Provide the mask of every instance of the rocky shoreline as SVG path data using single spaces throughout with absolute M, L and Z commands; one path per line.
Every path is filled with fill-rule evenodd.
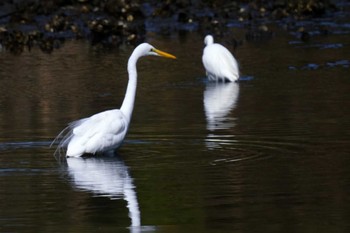
M 91 45 L 98 48 L 103 47 L 113 48 L 125 44 L 135 45 L 143 41 L 147 32 L 152 31 L 161 34 L 183 33 L 189 31 L 197 31 L 203 34 L 210 33 L 219 36 L 225 36 L 226 27 L 242 27 L 246 29 L 246 40 L 258 39 L 271 37 L 273 33 L 267 25 L 272 22 L 278 22 L 289 30 L 299 33 L 302 40 L 307 40 L 310 35 L 309 31 L 317 31 L 324 34 L 330 33 L 326 25 L 313 25 L 307 29 L 297 22 L 318 18 L 337 16 L 349 8 L 350 3 L 347 1 L 334 3 L 330 0 L 316 1 L 311 0 L 249 1 L 196 1 L 177 0 L 157 1 L 119 0 L 49 0 L 45 1 L 31 0 L 9 0 L 0 2 L 0 44 L 2 48 L 16 54 L 29 50 L 34 47 L 38 47 L 44 52 L 50 53 L 61 46 L 66 40 L 79 39 L 90 41 Z

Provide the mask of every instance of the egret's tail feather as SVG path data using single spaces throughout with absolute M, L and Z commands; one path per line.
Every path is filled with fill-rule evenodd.
M 62 130 L 51 143 L 50 146 L 50 148 L 59 141 L 59 145 L 60 144 L 62 143 L 60 142 L 63 137 L 63 135 L 64 135 L 68 134 L 66 133 L 68 129 L 69 131 L 70 127 L 71 126 L 68 126 Z
M 57 142 L 58 142 L 57 148 L 56 149 L 54 153 L 54 156 L 59 158 L 65 155 L 66 151 L 66 147 L 73 135 L 72 136 L 72 131 L 73 131 L 69 126 L 60 132 L 60 133 L 54 140 L 51 144 L 50 147 Z
M 66 152 L 66 148 L 73 136 L 73 129 L 84 122 L 86 120 L 85 118 L 83 119 L 71 122 L 66 128 L 64 128 L 52 142 L 50 145 L 51 148 L 54 144 L 58 144 L 56 149 L 54 153 L 54 156 L 58 158 L 65 156 Z

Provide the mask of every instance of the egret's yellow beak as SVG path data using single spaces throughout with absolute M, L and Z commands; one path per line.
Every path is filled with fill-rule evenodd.
M 173 59 L 175 59 L 177 58 L 173 55 L 162 51 L 154 48 L 152 50 L 160 56 Z

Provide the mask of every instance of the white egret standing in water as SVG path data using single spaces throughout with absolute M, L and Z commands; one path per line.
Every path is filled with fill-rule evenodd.
M 236 60 L 229 50 L 220 44 L 214 42 L 214 38 L 210 35 L 206 35 L 204 42 L 206 46 L 203 51 L 202 61 L 205 68 L 209 81 L 228 81 L 233 82 L 239 79 L 239 70 L 238 65 Z
M 70 123 L 68 127 L 62 131 L 54 141 L 61 139 L 61 140 L 56 151 L 57 153 L 67 146 L 66 156 L 79 157 L 85 154 L 90 154 L 101 153 L 113 150 L 119 147 L 125 138 L 130 122 L 133 110 L 136 92 L 137 82 L 137 75 L 136 64 L 139 58 L 143 56 L 152 55 L 160 56 L 168 58 L 176 59 L 176 57 L 172 55 L 159 50 L 147 43 L 143 43 L 136 47 L 129 59 L 127 69 L 128 69 L 129 79 L 125 96 L 121 108 L 119 109 L 108 110 L 94 115 L 90 117 L 81 119 Z

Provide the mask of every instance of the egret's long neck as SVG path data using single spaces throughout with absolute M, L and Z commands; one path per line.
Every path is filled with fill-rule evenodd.
M 128 62 L 128 71 L 129 79 L 125 96 L 122 105 L 120 109 L 128 119 L 130 121 L 132 115 L 135 99 L 137 84 L 137 73 L 136 66 L 137 60 L 139 56 L 138 55 L 133 53 Z

